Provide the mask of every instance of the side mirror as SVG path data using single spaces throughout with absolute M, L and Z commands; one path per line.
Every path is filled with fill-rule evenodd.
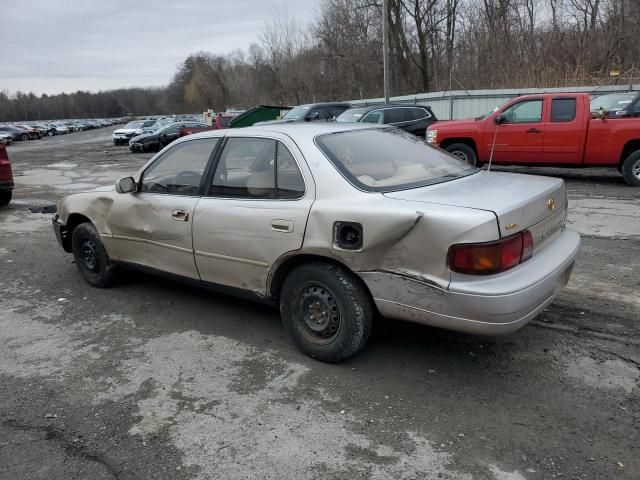
M 507 121 L 507 117 L 503 114 L 498 114 L 494 119 L 495 124 L 500 125 L 506 122 Z
M 136 185 L 135 181 L 133 177 L 126 177 L 119 179 L 116 183 L 116 191 L 122 194 L 127 193 L 131 193 L 136 191 Z
M 605 120 L 607 117 L 609 113 L 608 111 L 601 107 L 596 110 L 592 112 L 591 111 L 591 115 L 592 119 L 598 119 Z

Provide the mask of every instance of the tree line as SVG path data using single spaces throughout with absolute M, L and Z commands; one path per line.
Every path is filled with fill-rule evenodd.
M 392 96 L 443 90 L 542 87 L 563 87 L 637 81 L 640 76 L 640 42 L 636 39 L 640 26 L 640 0 L 388 0 L 390 67 L 390 89 Z M 128 114 L 157 114 L 199 112 L 208 109 L 246 108 L 258 104 L 292 105 L 307 102 L 381 97 L 383 87 L 382 48 L 383 0 L 323 0 L 313 21 L 303 26 L 285 10 L 276 10 L 258 34 L 258 40 L 247 49 L 223 55 L 212 52 L 199 52 L 189 55 L 179 67 L 167 86 L 162 88 L 133 88 L 93 93 L 83 91 L 67 94 L 38 96 L 22 92 L 0 92 L 0 121 L 89 117 L 116 117 Z M 630 73 L 621 77 L 609 77 L 613 70 Z

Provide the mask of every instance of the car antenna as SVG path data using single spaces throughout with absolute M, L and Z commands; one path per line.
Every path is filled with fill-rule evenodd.
M 495 119 L 495 127 L 492 144 L 491 147 L 490 157 L 489 159 L 487 171 L 489 172 L 491 171 L 491 167 L 494 154 L 496 140 L 498 128 L 499 128 L 500 122 L 496 121 L 500 118 L 500 113 Z

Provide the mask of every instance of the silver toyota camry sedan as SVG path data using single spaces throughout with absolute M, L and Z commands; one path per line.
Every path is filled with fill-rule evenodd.
M 157 154 L 135 175 L 117 180 L 116 185 L 62 198 L 52 224 L 63 250 L 73 253 L 77 267 L 91 286 L 106 287 L 115 280 L 118 270 L 131 267 L 157 272 L 279 306 L 286 332 L 303 352 L 322 361 L 336 362 L 349 357 L 365 345 L 376 314 L 458 331 L 489 335 L 510 333 L 522 327 L 552 302 L 557 291 L 567 283 L 580 245 L 580 235 L 566 228 L 567 199 L 562 179 L 481 171 L 399 129 L 364 125 L 307 123 L 271 125 L 202 133 L 180 139 Z

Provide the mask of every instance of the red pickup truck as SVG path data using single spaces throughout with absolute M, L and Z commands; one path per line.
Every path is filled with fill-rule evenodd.
M 543 94 L 518 97 L 492 112 L 475 120 L 462 120 L 438 122 L 430 125 L 426 133 L 427 141 L 444 149 L 473 165 L 489 162 L 494 142 L 493 163 L 498 164 L 580 167 L 616 167 L 622 174 L 626 183 L 632 186 L 640 186 L 640 117 L 629 117 L 611 118 L 606 111 L 591 112 L 589 94 Z
M 5 206 L 11 201 L 14 184 L 11 166 L 7 153 L 6 148 L 4 144 L 0 144 L 0 206 Z

